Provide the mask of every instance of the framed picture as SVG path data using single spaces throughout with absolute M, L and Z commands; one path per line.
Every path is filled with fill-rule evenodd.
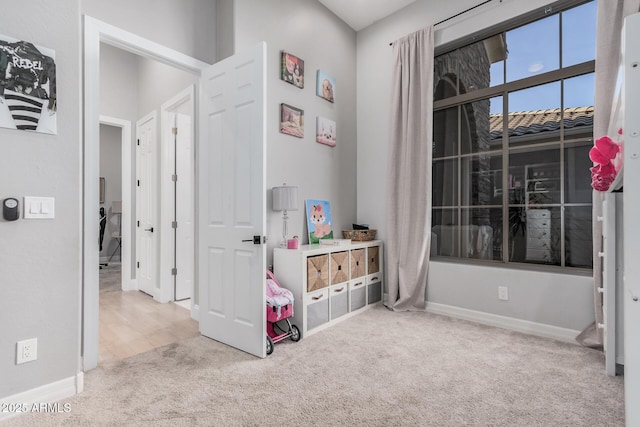
M 286 134 L 301 138 L 304 138 L 304 111 L 295 107 L 282 103 L 280 107 L 280 132 Z
M 325 72 L 321 70 L 317 70 L 317 81 L 316 94 L 324 99 L 333 103 L 335 94 L 336 86 L 336 79 Z
M 328 145 L 332 147 L 336 147 L 336 139 L 337 135 L 336 128 L 336 122 L 326 118 L 318 116 L 316 126 L 316 142 Z
M 29 42 L 2 35 L 0 36 L 0 127 L 51 134 L 57 134 L 57 103 L 55 50 L 35 45 Z
M 307 223 L 309 234 L 309 244 L 319 243 L 320 239 L 333 239 L 332 224 L 330 209 L 330 205 L 328 201 L 318 200 L 306 200 Z
M 304 88 L 304 60 L 282 50 L 281 55 L 281 79 L 300 88 Z

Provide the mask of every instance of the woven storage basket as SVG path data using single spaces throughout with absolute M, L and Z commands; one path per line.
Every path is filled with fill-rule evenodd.
M 351 278 L 353 279 L 361 277 L 365 275 L 365 249 L 356 249 L 350 251 L 351 257 Z
M 350 239 L 356 241 L 367 241 L 374 240 L 376 235 L 377 230 L 375 229 L 363 230 L 343 229 L 343 235 L 345 239 Z
M 345 282 L 349 280 L 348 270 L 349 264 L 349 253 L 346 251 L 342 252 L 332 253 L 330 262 L 331 276 L 330 274 L 331 280 L 330 284 L 332 285 L 341 283 Z
M 329 277 L 328 271 L 329 259 L 329 255 L 319 255 L 317 256 L 312 256 L 307 258 L 307 292 L 310 292 L 324 288 L 329 285 Z

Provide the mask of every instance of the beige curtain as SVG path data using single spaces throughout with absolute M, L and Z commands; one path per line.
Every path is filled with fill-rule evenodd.
M 621 34 L 624 18 L 630 14 L 638 12 L 640 7 L 640 0 L 600 0 L 598 3 L 595 82 L 594 140 L 605 135 L 608 131 L 620 59 Z M 602 215 L 602 203 L 604 199 L 604 193 L 593 191 L 593 263 L 595 322 L 587 327 L 576 339 L 582 345 L 595 348 L 602 348 L 603 342 L 603 331 L 595 326 L 603 322 L 602 295 L 596 290 L 602 286 L 602 262 L 598 254 L 602 249 L 602 223 L 595 220 Z
M 433 67 L 434 47 L 432 26 L 393 42 L 394 68 L 392 85 L 388 187 L 387 224 L 388 297 L 385 303 L 389 308 L 397 311 L 424 310 L 430 247 L 431 209 L 431 185 L 433 90 Z

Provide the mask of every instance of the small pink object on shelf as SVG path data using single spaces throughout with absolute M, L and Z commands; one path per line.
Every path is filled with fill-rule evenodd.
M 287 248 L 290 249 L 298 249 L 298 238 L 299 237 L 295 236 L 291 239 L 288 239 L 287 242 Z

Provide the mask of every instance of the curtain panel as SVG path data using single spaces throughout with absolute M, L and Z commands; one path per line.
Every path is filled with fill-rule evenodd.
M 394 63 L 391 106 L 388 181 L 387 229 L 388 295 L 385 305 L 393 311 L 424 311 L 426 306 L 426 294 L 431 232 L 432 129 L 433 105 L 433 81 L 434 53 L 433 28 L 429 27 L 411 34 L 392 43 Z

